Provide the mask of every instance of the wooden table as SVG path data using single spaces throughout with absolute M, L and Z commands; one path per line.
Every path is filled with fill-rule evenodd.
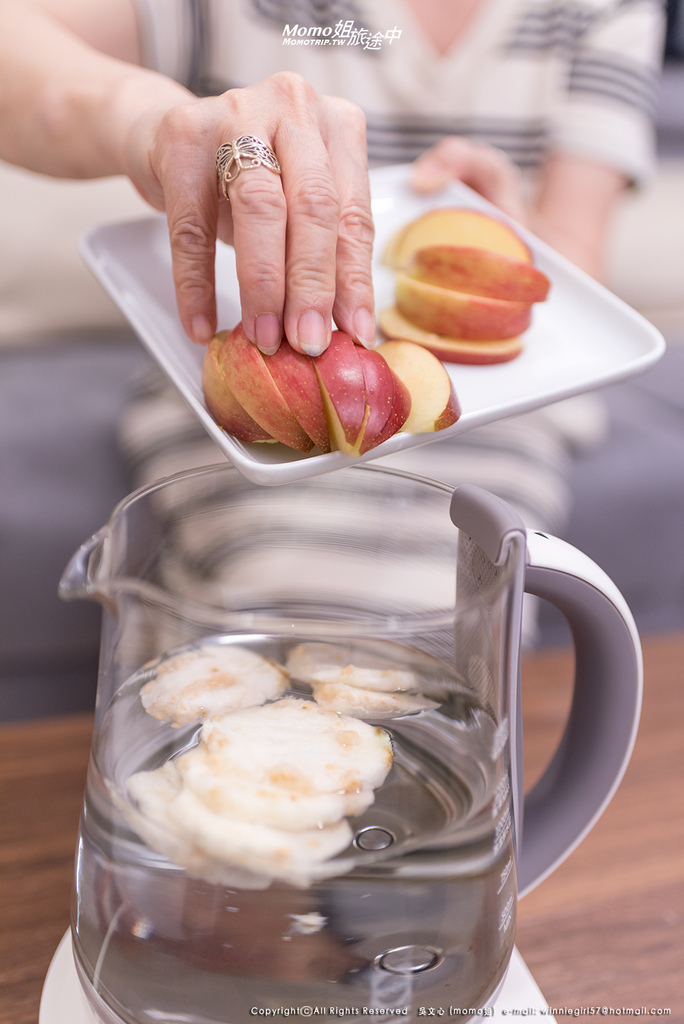
M 645 642 L 646 690 L 642 724 L 634 755 L 621 789 L 591 835 L 555 873 L 520 903 L 518 945 L 551 1007 L 670 1008 L 670 1021 L 684 1023 L 684 724 L 681 711 L 684 706 L 684 633 Z M 42 983 L 51 957 L 68 923 L 73 853 L 92 723 L 88 714 L 0 726 L 0 1024 L 36 1024 Z M 572 660 L 567 651 L 538 654 L 525 665 L 526 772 L 537 774 L 562 724 Z

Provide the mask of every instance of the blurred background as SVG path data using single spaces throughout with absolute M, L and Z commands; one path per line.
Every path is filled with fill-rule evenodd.
M 0 163 L 0 599 L 0 720 L 14 720 L 91 708 L 94 701 L 99 641 L 99 609 L 87 603 L 63 604 L 57 598 L 58 579 L 75 548 L 105 522 L 114 504 L 133 488 L 135 468 L 122 455 L 116 431 L 127 397 L 149 364 L 142 347 L 79 258 L 76 241 L 91 225 L 147 215 L 150 211 L 124 179 L 89 182 L 51 181 Z M 666 356 L 656 367 L 632 382 L 604 389 L 610 424 L 605 442 L 574 458 L 571 473 L 573 506 L 566 538 L 596 560 L 622 589 L 644 634 L 669 632 L 684 627 L 684 543 L 680 524 L 684 507 L 684 0 L 670 2 L 667 46 L 660 98 L 656 116 L 659 162 L 654 181 L 626 198 L 613 230 L 607 285 L 661 329 L 669 343 Z M 552 615 L 543 615 L 540 643 L 547 647 L 566 640 L 560 625 Z

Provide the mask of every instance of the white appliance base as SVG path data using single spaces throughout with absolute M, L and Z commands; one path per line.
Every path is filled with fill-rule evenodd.
M 101 1024 L 89 1005 L 79 981 L 73 957 L 70 931 L 66 932 L 56 951 L 45 980 L 40 1007 L 39 1024 Z M 519 1016 L 523 1010 L 526 1016 L 535 1016 L 535 1011 L 543 1011 L 545 1020 L 551 1024 L 555 1024 L 554 1018 L 548 1014 L 548 1006 L 530 972 L 518 951 L 514 949 L 507 976 L 491 1015 L 485 1017 L 483 1012 L 482 1019 L 498 1023 L 508 1020 L 509 1016 Z M 444 1016 L 448 1016 L 448 1009 Z

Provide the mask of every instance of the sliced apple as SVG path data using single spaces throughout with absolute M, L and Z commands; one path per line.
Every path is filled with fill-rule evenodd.
M 439 431 L 455 423 L 459 418 L 461 410 L 450 376 L 440 361 L 425 348 L 408 341 L 396 341 L 384 342 L 377 351 L 384 357 L 393 372 L 403 382 L 411 397 L 411 411 L 403 426 L 404 431 L 414 433 Z
M 384 252 L 383 262 L 390 267 L 401 270 L 407 266 L 416 250 L 435 245 L 452 245 L 472 247 L 499 253 L 530 263 L 533 258 L 530 249 L 520 236 L 504 222 L 478 210 L 458 207 L 432 209 L 403 227 L 391 238 Z
M 376 439 L 376 446 L 384 442 L 404 427 L 412 408 L 412 399 L 409 390 L 400 378 L 393 373 L 395 390 L 392 411 L 388 420 L 383 429 Z
M 542 302 L 546 299 L 550 286 L 549 278 L 530 263 L 507 255 L 469 246 L 443 245 L 433 245 L 418 250 L 412 255 L 407 268 L 408 275 L 425 283 L 474 295 L 526 303 Z
M 372 449 L 400 429 L 408 416 L 410 409 L 410 397 L 401 383 L 391 370 L 387 362 L 377 350 L 366 350 L 359 347 L 358 352 L 364 375 L 368 413 L 359 450 L 360 456 Z
M 209 344 L 203 364 L 202 373 L 202 383 L 207 409 L 219 425 L 238 440 L 245 442 L 254 442 L 273 441 L 272 436 L 250 417 L 237 400 L 227 385 L 220 355 L 225 342 L 222 337 L 215 336 Z
M 425 331 L 409 322 L 395 307 L 388 307 L 379 312 L 378 321 L 382 333 L 389 339 L 406 340 L 423 346 L 444 362 L 479 365 L 486 365 L 509 361 L 520 355 L 524 347 L 522 338 L 473 340 L 452 338 Z
M 375 446 L 377 438 L 381 433 L 390 416 L 394 400 L 394 376 L 386 361 L 376 351 L 358 348 L 358 356 L 361 363 L 366 391 L 366 401 L 368 408 L 368 414 L 365 425 L 360 450 L 360 455 Z
M 327 453 L 331 451 L 326 415 L 317 376 L 312 358 L 295 351 L 284 337 L 276 354 L 263 357 L 269 372 L 282 396 L 302 428 L 323 453 Z
M 367 406 L 365 381 L 359 351 L 350 336 L 340 331 L 334 331 L 329 347 L 313 361 L 319 384 L 327 421 L 331 447 L 350 455 L 358 455 L 369 410 Z
M 426 331 L 447 336 L 476 339 L 505 338 L 517 336 L 527 329 L 531 322 L 531 304 L 496 299 L 463 293 L 425 283 L 399 272 L 396 277 L 396 305 L 400 312 L 411 322 Z
M 267 367 L 264 357 L 246 336 L 240 322 L 232 332 L 220 332 L 216 337 L 226 340 L 220 351 L 220 358 L 227 386 L 248 415 L 275 439 L 298 451 L 308 452 L 315 444 L 300 425 L 275 383 Z

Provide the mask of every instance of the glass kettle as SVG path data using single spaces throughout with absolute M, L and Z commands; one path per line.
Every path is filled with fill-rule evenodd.
M 634 742 L 641 697 L 640 645 L 632 617 L 616 587 L 590 559 L 558 539 L 527 530 L 510 506 L 475 486 L 449 487 L 403 473 L 365 465 L 277 489 L 254 486 L 226 464 L 184 473 L 139 490 L 119 504 L 108 523 L 76 552 L 60 583 L 63 598 L 95 598 L 104 609 L 94 738 L 78 844 L 72 932 L 77 970 L 92 1011 L 107 1024 L 242 1024 L 256 1016 L 393 1014 L 414 1018 L 420 1006 L 458 1008 L 463 1018 L 492 1006 L 502 986 L 514 943 L 517 899 L 556 867 L 591 828 L 620 782 Z M 564 736 L 542 779 L 524 796 L 520 683 L 521 612 L 525 591 L 556 603 L 571 625 L 576 655 L 575 696 Z

